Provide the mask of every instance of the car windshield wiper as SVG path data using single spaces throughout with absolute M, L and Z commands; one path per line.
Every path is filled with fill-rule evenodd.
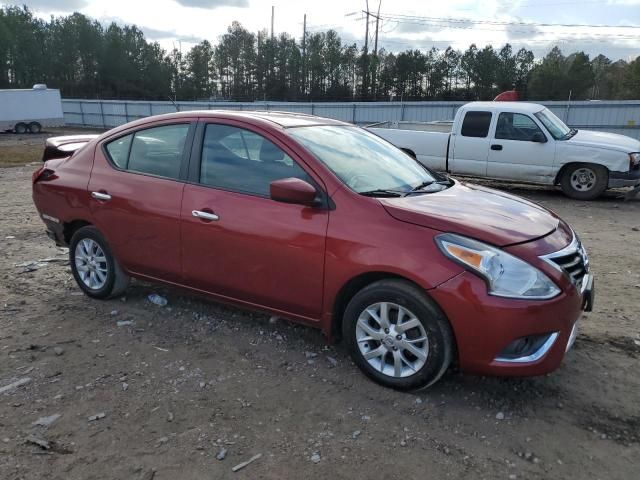
M 579 130 L 575 129 L 570 129 L 570 131 L 566 134 L 563 136 L 563 140 L 567 140 L 571 138 L 577 134 Z
M 398 190 L 384 189 L 376 189 L 362 192 L 358 192 L 360 195 L 372 197 L 400 197 L 404 196 L 407 192 L 396 191 Z
M 414 187 L 410 191 L 405 194 L 405 196 L 414 194 L 429 193 L 433 193 L 425 190 L 424 189 L 432 185 L 437 185 L 452 186 L 452 181 L 447 178 L 439 181 L 433 180 L 425 181 Z

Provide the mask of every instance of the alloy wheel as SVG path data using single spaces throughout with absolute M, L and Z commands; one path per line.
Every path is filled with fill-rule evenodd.
M 75 266 L 81 281 L 89 288 L 93 290 L 99 290 L 105 286 L 108 275 L 108 263 L 104 252 L 100 245 L 92 239 L 88 238 L 84 238 L 77 243 L 75 250 Z
M 429 352 L 429 341 L 424 326 L 412 312 L 403 306 L 390 302 L 380 302 L 371 305 L 364 309 L 359 316 L 356 325 L 356 338 L 359 350 L 366 361 L 376 370 L 385 375 L 396 378 L 403 378 L 417 373 L 426 363 Z

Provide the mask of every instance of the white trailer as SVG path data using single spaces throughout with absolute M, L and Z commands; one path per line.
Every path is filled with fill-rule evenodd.
M 43 128 L 64 126 L 64 119 L 60 91 L 56 89 L 48 89 L 44 84 L 37 84 L 31 89 L 8 89 L 0 90 L 0 131 L 14 131 L 18 133 L 39 133 Z

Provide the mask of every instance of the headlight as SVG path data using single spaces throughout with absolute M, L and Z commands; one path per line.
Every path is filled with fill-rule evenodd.
M 485 280 L 488 286 L 488 292 L 492 295 L 503 297 L 525 299 L 548 299 L 554 297 L 560 293 L 560 289 L 543 273 L 528 263 L 499 249 L 475 240 L 455 234 L 443 234 L 436 237 L 436 242 L 445 256 L 460 264 Z
M 631 153 L 629 154 L 630 160 L 630 169 L 636 168 L 640 163 L 640 152 L 634 152 L 636 153 Z

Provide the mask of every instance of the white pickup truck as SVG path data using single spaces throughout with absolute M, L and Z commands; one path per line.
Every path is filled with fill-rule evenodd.
M 397 146 L 431 169 L 448 172 L 452 174 L 547 185 L 559 185 L 568 197 L 585 200 L 597 198 L 608 188 L 640 186 L 640 141 L 621 135 L 568 128 L 556 115 L 542 105 L 516 102 L 473 102 L 464 105 L 458 110 L 453 122 L 416 123 L 412 122 L 387 122 L 371 125 L 367 129 Z

